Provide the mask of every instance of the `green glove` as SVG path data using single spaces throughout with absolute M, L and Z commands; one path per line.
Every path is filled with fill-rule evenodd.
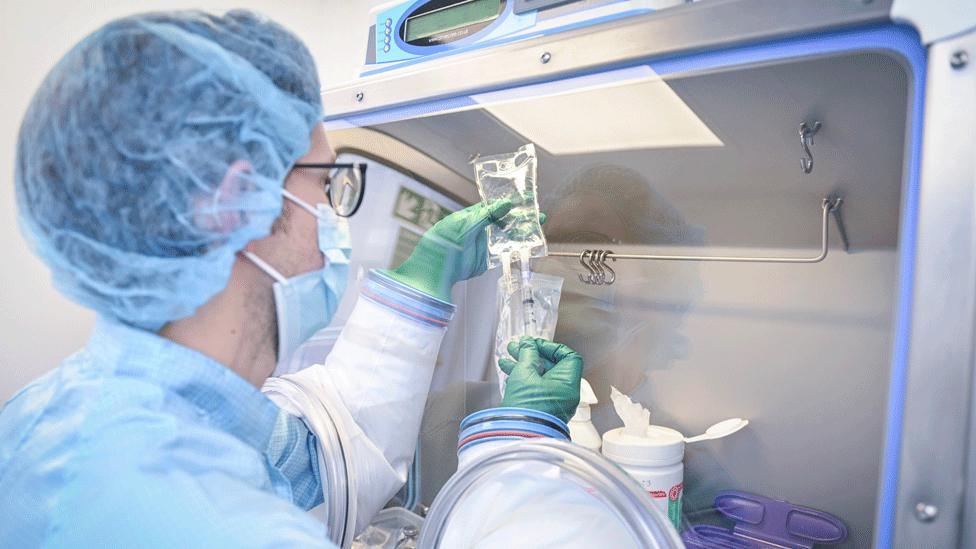
M 453 213 L 438 222 L 425 233 L 411 255 L 397 268 L 385 273 L 399 281 L 444 301 L 450 301 L 450 292 L 455 283 L 478 276 L 487 270 L 487 225 L 501 221 L 512 208 L 512 202 L 506 199 L 497 201 L 489 205 L 479 203 Z M 544 222 L 544 215 L 539 218 Z
M 564 345 L 537 338 L 523 336 L 520 340 L 509 342 L 508 351 L 517 362 L 507 359 L 499 359 L 499 368 L 508 375 L 502 406 L 526 408 L 551 414 L 566 422 L 574 415 L 580 399 L 580 385 L 583 366 L 583 359 L 577 352 Z

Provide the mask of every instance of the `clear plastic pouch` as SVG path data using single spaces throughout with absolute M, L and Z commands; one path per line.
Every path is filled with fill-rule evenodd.
M 511 291 L 511 287 L 503 276 L 498 280 L 498 322 L 495 339 L 494 354 L 495 365 L 499 379 L 499 393 L 504 394 L 505 383 L 508 376 L 498 368 L 498 359 L 503 358 L 511 358 L 507 350 L 508 343 L 525 335 L 531 335 L 549 340 L 553 339 L 556 328 L 563 278 L 529 271 L 525 284 L 530 291 L 523 293 L 522 287 Z M 526 334 L 520 318 L 521 314 L 532 314 L 535 333 Z M 531 295 L 530 302 L 524 304 L 522 295 Z
M 473 161 L 477 186 L 484 202 L 491 203 L 500 199 L 512 199 L 513 207 L 502 225 L 494 224 L 488 227 L 489 269 L 517 260 L 526 261 L 530 259 L 547 255 L 547 245 L 539 219 L 539 209 L 536 191 L 537 160 L 534 144 L 528 144 L 511 153 L 480 157 Z

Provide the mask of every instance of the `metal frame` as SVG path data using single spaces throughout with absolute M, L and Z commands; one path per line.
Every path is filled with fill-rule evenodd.
M 764 263 L 818 263 L 824 260 L 828 255 L 829 233 L 829 214 L 836 213 L 842 203 L 842 197 L 825 197 L 822 202 L 821 209 L 821 242 L 819 255 L 811 257 L 759 257 L 725 256 L 661 255 L 633 254 L 620 254 L 612 252 L 608 252 L 602 256 L 602 260 L 608 259 L 655 260 L 715 262 Z M 570 257 L 584 259 L 584 254 L 594 250 L 584 250 L 580 252 L 565 252 L 551 251 L 546 255 L 556 257 Z
M 328 105 L 330 119 L 413 103 L 538 81 L 610 67 L 647 58 L 723 48 L 738 44 L 889 21 L 890 0 L 709 0 L 593 26 L 586 26 L 493 46 L 488 50 L 476 50 L 450 55 L 363 78 L 352 83 L 323 91 L 323 104 Z
M 976 147 L 976 101 L 976 65 L 953 68 L 953 55 L 960 50 L 976 54 L 976 31 L 965 36 L 932 45 L 929 50 L 918 221 L 918 243 L 915 260 L 914 295 L 912 303 L 907 375 L 903 388 L 893 384 L 891 399 L 897 399 L 899 389 L 906 395 L 900 443 L 900 460 L 897 471 L 897 496 L 893 510 L 895 530 L 892 545 L 898 547 L 976 547 L 976 487 L 976 433 L 969 414 L 976 414 L 971 401 L 976 299 L 976 161 L 972 158 Z
M 917 29 L 922 37 L 923 43 L 928 44 L 970 32 L 976 27 L 976 4 L 970 0 L 894 0 L 891 7 L 891 16 L 892 20 L 909 24 Z

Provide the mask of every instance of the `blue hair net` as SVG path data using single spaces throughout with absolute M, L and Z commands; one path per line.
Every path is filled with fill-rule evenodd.
M 236 253 L 250 241 L 268 235 L 282 208 L 281 186 L 291 165 L 310 148 L 310 131 L 322 117 L 316 66 L 299 38 L 268 19 L 249 12 L 233 11 L 221 17 L 198 12 L 145 14 L 110 22 L 75 46 L 49 73 L 34 97 L 20 129 L 15 175 L 20 227 L 34 250 L 50 267 L 55 284 L 65 295 L 105 316 L 154 331 L 168 321 L 186 317 L 226 286 Z

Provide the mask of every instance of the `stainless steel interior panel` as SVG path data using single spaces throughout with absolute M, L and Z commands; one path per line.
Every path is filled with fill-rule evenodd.
M 563 222 L 575 222 L 573 215 L 559 216 L 560 202 L 573 193 L 572 187 L 589 187 L 591 193 L 628 193 L 622 186 L 649 187 L 682 212 L 683 222 L 691 227 L 708 227 L 707 243 L 691 229 L 662 240 L 661 229 L 614 234 L 609 242 L 628 244 L 659 244 L 718 247 L 817 247 L 819 243 L 819 207 L 822 197 L 835 192 L 845 197 L 842 214 L 854 250 L 893 247 L 897 238 L 902 149 L 905 134 L 906 74 L 898 60 L 877 52 L 812 59 L 711 73 L 668 76 L 667 85 L 724 144 L 719 147 L 669 147 L 555 156 L 538 143 L 541 206 L 552 215 L 546 233 L 553 244 L 583 242 L 571 229 L 562 229 Z M 493 115 L 489 107 L 376 125 L 372 128 L 433 155 L 456 172 L 471 177 L 470 156 L 514 150 L 535 137 L 516 132 Z M 618 121 L 595 120 L 582 109 L 577 113 L 552 112 L 560 131 L 585 134 L 596 124 L 635 123 L 625 115 Z M 804 120 L 823 121 L 812 148 L 816 166 L 811 174 L 803 174 L 798 166 L 801 155 L 797 128 Z M 632 182 L 610 171 L 632 169 Z M 607 178 L 617 178 L 617 188 L 593 189 L 607 185 Z M 581 106 L 599 100 L 598 96 L 579 100 Z M 636 105 L 620 105 L 624 113 Z M 535 100 L 546 110 L 544 98 Z M 643 80 L 630 86 L 645 86 Z M 872 93 L 851 93 L 867 89 Z

